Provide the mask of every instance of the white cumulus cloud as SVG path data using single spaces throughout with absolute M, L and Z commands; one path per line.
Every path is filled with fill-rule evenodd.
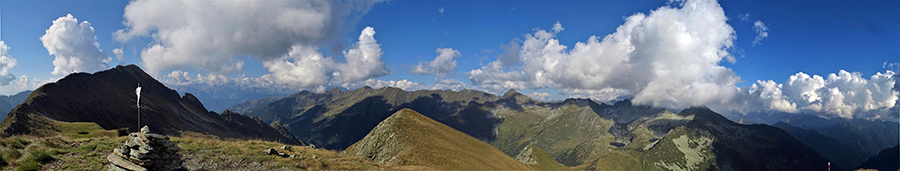
M 270 75 L 275 79 L 277 83 L 319 91 L 324 91 L 326 86 L 340 86 L 344 84 L 351 84 L 360 81 L 389 74 L 385 62 L 381 59 L 382 53 L 380 46 L 374 38 L 375 32 L 373 27 L 366 27 L 361 33 L 356 44 L 349 50 L 344 52 L 345 63 L 340 62 L 330 57 L 324 57 L 323 54 L 309 47 L 298 46 L 294 46 L 289 54 L 277 60 L 272 60 L 263 62 L 264 67 L 268 69 L 271 73 L 266 75 Z
M 503 46 L 504 54 L 498 55 L 495 61 L 466 73 L 471 82 L 489 91 L 501 92 L 511 88 L 558 88 L 562 94 L 603 101 L 619 99 L 632 99 L 634 103 L 677 109 L 703 104 L 724 113 L 735 112 L 745 114 L 754 112 L 769 111 L 822 114 L 831 117 L 856 118 L 884 118 L 891 115 L 891 109 L 897 109 L 898 97 L 896 72 L 891 70 L 877 73 L 867 78 L 856 72 L 841 71 L 824 76 L 797 73 L 782 83 L 770 80 L 758 80 L 750 87 L 737 87 L 736 84 L 743 81 L 732 70 L 719 64 L 737 61 L 728 51 L 736 38 L 733 28 L 728 24 L 723 10 L 717 2 L 709 0 L 689 0 L 675 6 L 665 6 L 652 11 L 648 14 L 638 13 L 628 17 L 613 33 L 603 37 L 591 36 L 586 42 L 578 42 L 572 48 L 560 44 L 555 35 L 564 30 L 558 22 L 549 30 L 537 29 L 532 33 Z M 754 44 L 768 37 L 768 27 L 759 20 L 754 27 L 759 36 Z
M 50 55 L 55 55 L 53 75 L 65 75 L 75 72 L 93 72 L 109 68 L 107 62 L 112 61 L 107 52 L 99 50 L 99 45 L 94 34 L 94 30 L 90 23 L 86 21 L 79 23 L 77 19 L 69 13 L 65 16 L 54 20 L 52 25 L 46 31 L 45 35 L 41 36 L 40 39 Z
M 734 85 L 741 79 L 730 69 L 719 65 L 723 61 L 734 62 L 735 60 L 727 50 L 732 47 L 735 39 L 734 30 L 726 23 L 727 19 L 721 6 L 716 1 L 700 0 L 690 0 L 676 6 L 665 6 L 652 11 L 648 14 L 638 13 L 626 18 L 624 23 L 617 28 L 616 32 L 603 37 L 592 36 L 585 42 L 578 42 L 572 48 L 559 44 L 556 34 L 564 30 L 561 24 L 556 23 L 549 32 L 538 28 L 533 34 L 526 34 L 522 41 L 513 41 L 505 51 L 515 50 L 500 56 L 494 61 L 481 68 L 466 73 L 472 83 L 489 90 L 516 88 L 559 88 L 564 91 L 607 96 L 594 98 L 605 99 L 632 95 L 635 102 L 663 107 L 680 108 L 717 102 L 721 96 L 736 94 L 737 90 Z
M 897 104 L 899 92 L 892 88 L 896 86 L 895 71 L 888 70 L 883 73 L 879 72 L 866 79 L 860 73 L 841 70 L 837 73 L 832 73 L 825 77 L 817 75 L 810 75 L 801 72 L 789 77 L 783 84 L 778 84 L 771 80 L 765 81 L 759 81 L 748 89 L 744 88 L 739 96 L 748 96 L 741 100 L 737 100 L 735 104 L 744 104 L 739 111 L 745 112 L 763 110 L 771 110 L 794 113 L 801 113 L 824 114 L 834 117 L 851 118 L 887 118 Z
M 53 82 L 61 78 L 50 78 L 46 79 L 32 78 L 26 75 L 23 75 L 6 85 L 0 85 L 0 94 L 14 94 L 22 91 L 29 90 L 34 90 L 39 87 L 47 83 Z
M 433 90 L 443 90 L 447 89 L 457 91 L 467 88 L 467 84 L 457 79 L 439 79 L 441 80 L 436 79 L 434 85 L 430 87 Z
M 433 61 L 426 63 L 421 62 L 417 65 L 412 68 L 411 73 L 422 74 L 427 74 L 446 75 L 453 71 L 457 69 L 457 61 L 453 59 L 461 56 L 459 51 L 451 48 L 438 48 L 436 51 L 438 54 Z
M 9 85 L 12 81 L 16 79 L 15 75 L 11 74 L 9 70 L 18 65 L 17 60 L 9 55 L 8 51 L 10 48 L 6 45 L 4 41 L 0 41 L 0 86 L 4 86 Z
M 757 35 L 754 39 L 752 45 L 754 46 L 759 45 L 762 40 L 768 38 L 768 32 L 769 30 L 767 26 L 761 21 L 757 20 L 754 24 L 753 28 Z
M 527 95 L 535 99 L 541 100 L 545 100 L 549 98 L 550 96 L 550 94 L 545 92 L 534 92 L 530 94 Z
M 120 48 L 116 48 L 118 49 L 114 49 L 113 52 L 116 57 L 120 62 L 119 61 L 120 66 L 122 64 L 124 64 L 124 51 Z
M 336 36 L 343 28 L 344 21 L 352 21 L 369 10 L 377 1 L 334 1 L 320 0 L 298 1 L 271 1 L 259 0 L 237 1 L 203 1 L 173 0 L 167 1 L 137 0 L 130 2 L 125 8 L 124 23 L 127 28 L 114 32 L 116 40 L 124 42 L 137 37 L 151 37 L 155 42 L 141 51 L 142 66 L 152 74 L 156 74 L 168 69 L 195 68 L 218 73 L 231 73 L 242 69 L 243 63 L 240 56 L 249 56 L 265 62 L 279 60 L 284 56 L 289 55 L 301 47 L 315 50 Z
M 166 75 L 160 80 L 167 84 L 176 85 L 204 84 L 210 86 L 232 85 L 242 87 L 253 87 L 257 88 L 261 87 L 290 88 L 288 86 L 276 84 L 271 75 L 266 75 L 258 77 L 247 77 L 242 75 L 235 77 L 229 77 L 225 75 L 214 73 L 209 73 L 205 75 L 197 73 L 192 75 L 188 72 L 179 70 L 175 70 Z
M 421 84 L 417 82 L 411 81 L 405 79 L 397 81 L 392 80 L 388 81 L 369 79 L 364 82 L 365 85 L 373 88 L 394 87 L 399 88 L 405 90 L 416 90 L 421 89 L 423 88 Z

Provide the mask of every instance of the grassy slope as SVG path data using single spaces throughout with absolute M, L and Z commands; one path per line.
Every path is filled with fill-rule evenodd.
M 506 108 L 501 108 L 495 112 L 505 120 L 498 125 L 498 139 L 488 142 L 512 157 L 526 145 L 533 144 L 538 147 L 545 150 L 563 164 L 570 165 L 578 165 L 606 154 L 607 148 L 614 137 L 606 131 L 613 122 L 599 117 L 588 108 L 569 104 L 556 108 L 527 106 L 523 112 Z
M 326 150 L 303 147 L 293 147 L 291 151 L 279 150 L 286 154 L 300 156 L 296 158 L 285 158 L 268 155 L 261 153 L 264 149 L 281 147 L 285 144 L 256 140 L 248 140 L 225 139 L 214 136 L 191 132 L 182 132 L 181 136 L 170 139 L 179 145 L 185 161 L 184 165 L 190 168 L 218 169 L 227 170 L 272 170 L 276 169 L 299 170 L 371 170 L 385 167 L 360 157 L 342 155 L 335 151 Z M 128 137 L 118 135 L 118 130 L 104 130 L 98 125 L 94 123 L 77 123 L 53 122 L 60 130 L 48 136 L 41 137 L 28 135 L 22 136 L 14 136 L 0 139 L 0 170 L 106 170 L 108 162 L 106 157 L 112 150 L 124 144 Z
M 472 170 L 527 170 L 531 168 L 511 158 L 490 145 L 431 119 L 409 109 L 402 109 L 383 121 L 364 138 L 343 152 L 345 154 L 357 155 L 375 158 L 390 158 L 385 162 L 390 165 L 403 166 L 422 166 L 430 168 L 445 170 L 449 169 Z M 400 148 L 381 148 L 384 146 L 392 146 Z M 382 154 L 387 154 L 392 156 L 377 156 Z M 386 152 L 381 150 L 400 150 Z

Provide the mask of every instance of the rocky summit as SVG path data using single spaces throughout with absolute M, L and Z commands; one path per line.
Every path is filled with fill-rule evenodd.
M 140 132 L 130 133 L 128 137 L 128 141 L 122 146 L 113 150 L 107 157 L 110 163 L 109 168 L 110 171 L 143 171 L 152 170 L 157 171 L 186 170 L 182 163 L 182 155 L 177 153 L 180 149 L 177 144 L 171 142 L 167 136 L 151 133 L 148 126 L 144 126 Z

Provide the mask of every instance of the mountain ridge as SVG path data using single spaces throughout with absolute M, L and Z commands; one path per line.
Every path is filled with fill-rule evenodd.
M 527 170 L 531 168 L 507 156 L 492 146 L 422 115 L 411 109 L 405 108 L 398 111 L 382 121 L 363 138 L 346 149 L 342 153 L 370 158 L 376 162 L 390 166 L 421 166 L 441 170 Z
M 190 131 L 210 134 L 226 138 L 259 139 L 301 145 L 306 143 L 295 137 L 281 134 L 267 124 L 259 122 L 245 122 L 251 121 L 250 117 L 242 115 L 222 115 L 208 111 L 196 97 L 189 93 L 179 96 L 178 92 L 170 89 L 134 65 L 127 65 L 93 73 L 73 73 L 55 82 L 46 84 L 35 90 L 24 102 L 13 109 L 0 125 L 0 137 L 23 134 L 38 135 L 52 135 L 52 126 L 40 123 L 51 121 L 76 122 L 94 122 L 106 129 L 129 129 L 137 132 L 138 110 L 136 105 L 137 99 L 134 89 L 140 84 L 142 88 L 141 94 L 141 124 L 152 127 L 157 132 L 169 135 L 178 135 L 180 131 Z M 259 128 L 257 129 L 235 129 L 232 125 L 242 125 L 248 128 Z
M 248 112 L 247 116 L 279 116 L 292 133 L 319 146 L 331 149 L 341 150 L 366 137 L 354 133 L 370 131 L 393 113 L 404 108 L 412 109 L 427 117 L 489 144 L 511 157 L 519 154 L 523 148 L 532 145 L 546 151 L 555 160 L 567 166 L 583 169 L 600 168 L 595 166 L 617 165 L 621 168 L 637 168 L 655 170 L 688 169 L 721 169 L 748 168 L 776 170 L 797 170 L 820 169 L 817 164 L 826 160 L 787 133 L 778 128 L 764 125 L 743 125 L 735 123 L 719 114 L 704 107 L 694 107 L 674 113 L 666 109 L 632 104 L 626 99 L 613 104 L 599 103 L 589 99 L 568 99 L 558 102 L 541 102 L 511 90 L 502 96 L 471 90 L 452 91 L 442 90 L 420 90 L 409 92 L 390 87 L 375 89 L 363 87 L 355 90 L 343 91 L 334 90 L 323 93 L 302 92 L 265 104 L 259 103 Z M 798 149 L 794 154 L 782 153 L 790 149 Z M 743 138 L 749 138 L 756 141 L 742 142 Z M 779 164 L 788 159 L 793 159 L 785 165 Z M 704 144 L 699 146 L 689 144 Z

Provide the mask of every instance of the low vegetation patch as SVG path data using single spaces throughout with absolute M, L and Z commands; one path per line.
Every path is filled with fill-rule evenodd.
M 172 141 L 180 146 L 185 166 L 189 169 L 194 170 L 202 169 L 209 170 L 372 170 L 384 167 L 361 157 L 354 157 L 342 155 L 335 151 L 302 147 L 293 147 L 288 150 L 279 149 L 286 144 L 257 140 L 224 139 L 214 136 L 191 132 L 182 132 L 180 137 L 170 137 Z M 14 136 L 0 139 L 0 170 L 107 170 L 108 163 L 106 156 L 111 153 L 114 148 L 121 146 L 126 142 L 128 136 L 119 136 L 118 130 L 105 130 L 93 123 L 60 123 L 56 125 L 63 129 L 56 136 L 42 137 L 26 135 Z M 270 148 L 276 149 L 280 153 L 286 153 L 282 156 L 265 154 L 263 151 Z

